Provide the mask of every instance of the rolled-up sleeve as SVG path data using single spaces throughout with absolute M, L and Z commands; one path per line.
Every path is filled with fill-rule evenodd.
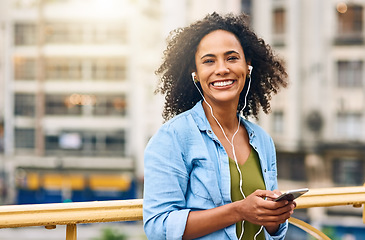
M 278 231 L 273 235 L 270 235 L 265 229 L 265 238 L 269 240 L 280 240 L 284 239 L 287 231 L 288 225 L 288 221 L 287 221 L 284 223 L 280 224 Z
M 178 140 L 177 134 L 168 126 L 163 126 L 150 140 L 145 150 L 144 163 L 144 195 L 143 214 L 144 230 L 149 240 L 172 239 L 182 239 L 185 228 L 188 215 L 190 210 L 186 208 L 185 194 L 186 194 L 189 176 L 183 158 L 183 154 Z

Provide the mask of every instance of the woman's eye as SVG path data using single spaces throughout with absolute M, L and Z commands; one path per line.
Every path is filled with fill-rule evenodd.
M 239 58 L 235 56 L 230 56 L 229 58 L 228 56 L 228 61 L 231 61 L 236 60 Z
M 213 63 L 215 61 L 211 59 L 208 59 L 203 61 L 204 65 L 206 63 Z

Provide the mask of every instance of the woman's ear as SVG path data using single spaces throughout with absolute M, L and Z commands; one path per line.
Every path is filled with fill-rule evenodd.
M 196 75 L 196 72 L 195 71 L 191 73 L 192 79 L 195 83 L 199 82 L 199 81 Z
M 249 60 L 246 61 L 248 69 L 248 75 L 247 73 L 248 77 L 250 77 L 252 72 L 253 66 L 252 68 L 251 61 Z

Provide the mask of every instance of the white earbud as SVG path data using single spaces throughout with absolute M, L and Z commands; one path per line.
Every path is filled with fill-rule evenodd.
M 193 72 L 191 73 L 192 79 L 194 82 L 195 83 L 199 82 L 198 81 L 196 77 L 196 74 L 197 73 Z
M 249 65 L 248 66 L 249 72 L 249 76 L 251 76 L 253 68 L 253 66 Z

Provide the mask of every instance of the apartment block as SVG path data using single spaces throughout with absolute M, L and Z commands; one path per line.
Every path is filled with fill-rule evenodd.
M 161 123 L 161 116 L 149 118 L 155 112 L 160 112 L 160 105 L 154 103 L 153 90 L 156 80 L 153 73 L 158 63 L 163 44 L 161 29 L 161 9 L 160 1 L 43 0 L 39 1 L 1 1 L 1 79 L 2 93 L 0 114 L 4 135 L 4 146 L 1 164 L 3 184 L 7 186 L 7 192 L 3 193 L 2 201 L 6 203 L 33 203 L 134 198 L 139 196 L 138 183 L 143 177 L 143 150 L 153 130 Z
M 259 122 L 272 136 L 277 148 L 279 183 L 282 189 L 288 189 L 300 187 L 318 188 L 325 187 L 360 186 L 365 183 L 365 86 L 364 15 L 365 1 L 303 0 L 260 0 L 252 2 L 253 27 L 271 45 L 276 53 L 284 59 L 289 77 L 289 87 L 273 97 L 272 112 L 269 116 L 262 116 Z M 333 231 L 344 236 L 344 225 L 352 232 L 352 236 L 362 236 L 364 229 L 361 218 L 362 208 L 344 207 L 310 209 L 307 213 L 311 222 L 320 227 L 335 227 Z

